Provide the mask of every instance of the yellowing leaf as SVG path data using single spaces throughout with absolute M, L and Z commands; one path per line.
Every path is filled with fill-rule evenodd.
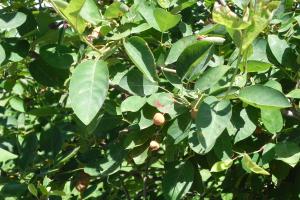
M 252 160 L 249 156 L 249 155 L 245 153 L 244 152 L 242 161 L 244 165 L 244 167 L 245 167 L 251 171 L 257 174 L 268 175 L 270 175 L 269 172 L 268 172 L 262 168 L 252 161 Z

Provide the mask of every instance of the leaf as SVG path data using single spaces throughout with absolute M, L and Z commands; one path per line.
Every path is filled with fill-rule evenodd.
M 161 112 L 164 113 L 169 113 L 173 111 L 174 105 L 174 98 L 172 93 L 154 93 L 156 94 L 152 94 L 147 100 L 147 103 L 156 108 Z
M 0 148 L 0 162 L 4 162 L 4 163 L 9 160 L 12 160 L 18 158 L 18 156 L 4 149 Z
M 98 8 L 94 0 L 85 0 L 85 1 L 81 9 L 80 10 L 79 14 L 82 18 L 88 22 L 93 23 L 91 24 L 96 25 L 98 24 L 103 20 L 100 13 Z
M 106 10 L 104 14 L 105 18 L 109 19 L 118 18 L 124 15 L 126 10 L 128 9 L 126 5 L 123 3 L 119 2 L 115 1 L 117 2 L 113 2 Z
M 188 47 L 184 50 L 180 56 L 177 61 L 176 66 L 177 75 L 178 75 L 183 78 L 188 77 L 193 70 L 202 62 L 209 61 L 205 58 L 207 58 L 207 54 L 209 51 L 212 45 L 210 42 L 200 42 L 192 45 Z
M 233 112 L 233 116 L 232 117 L 230 126 L 227 127 L 227 129 L 230 135 L 234 135 L 234 143 L 236 143 L 245 139 L 252 135 L 256 128 L 256 126 L 254 122 L 251 119 L 248 113 L 251 110 L 247 110 L 247 107 L 246 109 L 238 110 L 237 112 Z
M 141 109 L 146 102 L 146 99 L 142 97 L 138 96 L 131 96 L 127 98 L 121 103 L 121 111 L 124 112 L 136 112 Z
M 71 0 L 67 6 L 64 4 L 57 4 L 58 1 L 55 1 L 54 3 L 57 8 L 61 11 L 71 24 L 79 33 L 83 33 L 86 27 L 86 24 L 84 20 L 80 15 L 80 11 L 84 4 L 86 0 Z
M 156 8 L 153 13 L 157 23 L 161 32 L 164 32 L 172 28 L 178 24 L 181 19 L 181 15 L 174 15 L 169 12 L 168 12 L 165 10 L 160 8 Z M 150 24 L 151 26 L 151 23 Z
M 6 30 L 16 28 L 22 25 L 26 20 L 26 15 L 24 13 L 20 12 L 16 12 L 14 13 L 4 13 L 0 14 L 0 30 Z
M 293 167 L 295 167 L 299 161 L 300 157 L 300 148 L 298 144 L 291 142 L 283 142 L 275 145 L 275 158 L 276 160 L 280 160 L 284 162 Z
M 255 39 L 267 26 L 270 20 L 272 19 L 275 12 L 278 8 L 280 4 L 280 1 L 261 1 L 257 3 L 257 5 L 252 12 L 254 12 L 254 16 L 252 16 L 251 20 L 251 26 L 248 27 L 243 35 L 243 40 L 242 51 L 244 51 L 252 44 Z
M 147 5 L 147 3 L 143 1 L 139 6 L 139 12 L 151 27 L 152 27 L 159 31 L 164 32 L 172 28 L 178 24 L 181 19 L 181 15 L 174 15 L 167 11 L 161 8 L 156 8 L 153 6 Z
M 171 165 L 167 167 L 166 173 L 163 178 L 162 185 L 162 190 L 164 195 L 166 199 L 177 200 L 182 199 L 185 195 L 190 189 L 192 185 L 194 177 L 194 168 L 191 162 L 190 161 L 186 161 L 186 162 L 175 166 Z
M 263 72 L 269 69 L 272 65 L 272 64 L 259 61 L 253 60 L 248 60 L 247 63 L 247 72 Z
M 286 108 L 291 106 L 287 98 L 280 92 L 279 91 L 269 87 L 256 84 L 258 85 L 249 86 L 244 88 L 240 90 L 239 97 L 242 101 L 255 107 L 260 108 Z
M 29 192 L 36 197 L 38 197 L 38 192 L 36 188 L 33 184 L 29 184 L 28 187 Z
M 23 99 L 22 99 L 19 97 L 12 97 L 9 101 L 10 106 L 17 111 L 21 112 L 25 112 L 25 108 Z
M 150 81 L 155 82 L 155 79 L 157 79 L 157 77 L 154 57 L 151 51 L 146 42 L 141 38 L 137 36 L 134 36 L 123 42 L 126 52 L 132 61 L 139 69 Z
M 173 63 L 176 62 L 179 57 L 182 53 L 187 47 L 199 42 L 196 35 L 191 35 L 193 36 L 189 36 L 182 38 L 174 43 L 172 46 L 168 55 L 165 62 L 165 65 L 168 65 Z
M 43 61 L 53 68 L 55 68 L 63 70 L 68 70 L 73 62 L 74 62 L 74 60 L 71 53 L 72 53 L 72 49 L 69 48 L 65 46 L 59 45 L 54 45 L 50 44 L 52 45 L 46 45 L 41 48 L 40 49 L 40 54 Z
M 38 140 L 37 135 L 34 131 L 34 133 L 30 133 L 24 136 L 24 139 L 21 145 L 20 150 L 20 155 L 18 161 L 19 166 L 23 168 L 22 169 L 30 168 L 31 165 L 34 161 L 37 155 L 38 145 Z
M 192 6 L 197 3 L 197 0 L 187 0 L 189 1 L 182 0 L 178 0 L 180 1 L 176 2 L 178 5 L 174 7 L 171 11 L 171 13 L 173 13 L 174 14 L 179 12 L 187 8 Z
M 300 99 L 300 89 L 295 89 L 291 91 L 286 95 L 286 96 L 290 98 Z
M 118 84 L 120 87 L 128 91 L 132 94 L 140 96 L 147 96 L 153 94 L 158 91 L 158 86 L 157 82 L 152 82 L 147 78 L 138 70 L 134 68 L 128 72 L 128 73 L 123 76 Z
M 228 159 L 226 160 L 220 161 L 215 163 L 212 167 L 210 171 L 213 172 L 219 172 L 229 169 L 233 163 L 233 160 L 232 159 Z
M 214 21 L 227 27 L 227 28 L 234 29 L 246 29 L 250 24 L 249 22 L 245 21 L 239 17 L 233 12 L 232 12 L 228 6 L 224 6 L 217 2 L 216 2 L 214 6 L 213 13 L 213 19 Z
M 175 143 L 174 141 L 175 144 L 178 143 L 187 137 L 190 130 L 191 124 L 191 122 L 190 113 L 188 112 L 177 117 L 176 119 L 172 121 L 167 131 L 167 133 L 170 137 L 174 139 Z
M 230 121 L 232 113 L 230 101 L 224 100 L 219 101 L 216 97 L 210 96 L 205 98 L 201 104 L 198 111 L 196 119 L 196 126 L 199 132 L 190 132 L 189 137 L 189 145 L 195 153 L 204 154 L 208 153 L 212 149 L 218 138 L 226 128 Z
M 46 86 L 61 86 L 63 85 L 65 80 L 68 78 L 69 74 L 69 70 L 55 68 L 50 66 L 43 60 L 39 58 L 40 59 L 38 59 L 34 61 L 29 64 L 29 71 L 32 77 L 39 83 Z
M 223 65 L 225 66 L 213 67 L 215 68 L 210 68 L 203 73 L 200 77 L 195 84 L 195 90 L 199 89 L 197 90 L 203 91 L 208 89 L 215 85 L 225 74 L 230 68 L 231 67 L 227 66 Z
M 286 41 L 287 40 L 278 39 L 280 38 L 276 35 L 268 35 L 268 44 L 272 53 L 276 59 L 278 63 L 282 64 L 283 63 L 283 59 L 285 51 L 290 47 Z
M 6 57 L 5 51 L 1 44 L 0 45 L 0 67 L 1 65 L 4 61 L 5 61 Z
M 171 4 L 171 0 L 157 0 L 157 2 L 161 7 L 167 9 L 165 8 L 169 8 Z
M 70 95 L 71 105 L 77 117 L 87 126 L 95 117 L 102 106 L 106 97 L 108 91 L 109 83 L 109 74 L 106 62 L 101 60 L 99 61 L 90 60 L 81 63 L 76 67 L 72 75 L 70 82 L 69 91 Z
M 270 175 L 269 172 L 268 172 L 262 168 L 252 161 L 252 160 L 249 156 L 248 154 L 244 153 L 243 156 L 242 163 L 243 161 L 243 166 L 247 169 L 248 169 L 253 172 L 257 174 L 268 175 Z
M 281 112 L 279 109 L 261 109 L 261 119 L 266 129 L 270 132 L 274 134 L 279 132 L 282 130 L 283 126 L 283 120 Z

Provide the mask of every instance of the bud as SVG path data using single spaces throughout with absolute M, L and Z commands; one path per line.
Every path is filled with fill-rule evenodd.
M 153 140 L 150 142 L 150 143 L 149 147 L 150 151 L 157 151 L 160 147 L 159 143 L 157 141 Z
M 153 123 L 158 126 L 160 126 L 164 125 L 165 121 L 165 118 L 163 114 L 161 113 L 156 113 L 153 118 Z

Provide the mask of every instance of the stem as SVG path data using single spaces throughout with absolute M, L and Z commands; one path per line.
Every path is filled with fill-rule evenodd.
M 83 41 L 94 50 L 101 54 L 103 57 L 103 54 L 109 50 L 111 48 L 105 48 L 106 46 L 99 50 L 82 35 L 79 35 L 80 39 Z M 54 0 L 48 0 L 48 1 L 52 6 L 55 11 L 66 21 L 68 22 L 73 29 L 77 31 L 76 26 L 69 21 L 67 17 L 63 14 L 55 4 L 53 1 Z
M 225 94 L 224 98 L 225 98 L 229 95 L 228 94 L 232 88 L 235 78 L 238 72 L 239 66 L 241 62 L 242 58 L 242 50 L 240 47 L 239 52 L 238 59 L 237 63 L 233 76 L 232 76 L 230 84 L 228 89 Z
M 164 67 L 160 67 L 161 70 L 167 72 L 173 73 L 176 74 L 177 73 L 175 69 L 172 69 Z

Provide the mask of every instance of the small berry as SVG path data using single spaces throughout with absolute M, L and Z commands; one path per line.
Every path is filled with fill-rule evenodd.
M 198 113 L 198 109 L 196 108 L 192 108 L 191 113 L 191 117 L 192 119 L 196 119 L 197 113 Z
M 83 173 L 80 174 L 78 179 L 76 183 L 76 189 L 80 192 L 81 192 L 85 191 L 88 186 L 90 182 L 90 176 L 87 174 L 83 172 Z
M 165 121 L 165 118 L 163 114 L 161 113 L 156 113 L 153 118 L 153 123 L 158 126 L 160 126 L 164 125 Z
M 159 143 L 157 141 L 153 140 L 150 142 L 150 143 L 149 147 L 150 151 L 157 151 L 160 147 Z

